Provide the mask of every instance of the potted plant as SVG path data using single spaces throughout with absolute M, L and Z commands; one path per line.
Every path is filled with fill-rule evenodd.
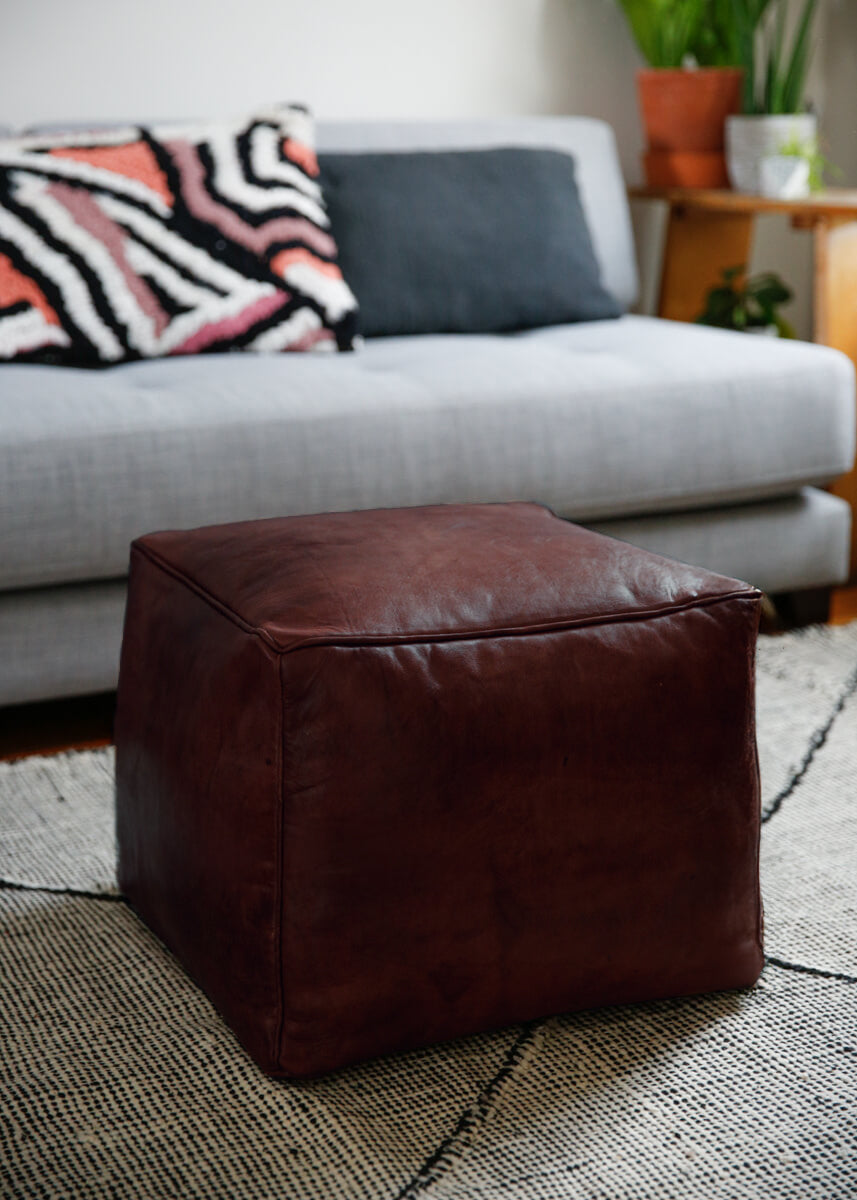
M 696 323 L 743 332 L 795 339 L 796 334 L 793 328 L 777 310 L 792 299 L 793 293 L 778 275 L 769 272 L 746 278 L 746 265 L 741 265 L 724 270 L 722 284 L 710 290 L 707 296 L 705 309 L 696 320 Z
M 841 171 L 825 157 L 817 137 L 804 140 L 793 136 L 779 146 L 774 154 L 765 155 L 760 164 L 760 192 L 765 196 L 786 199 L 801 199 L 824 189 L 826 174 L 841 178 Z
M 783 156 L 783 147 L 796 144 L 818 147 L 817 118 L 807 111 L 805 89 L 811 51 L 811 35 L 818 0 L 805 0 L 791 40 L 785 32 L 790 0 L 731 0 L 744 69 L 743 114 L 728 116 L 726 123 L 727 162 L 731 183 L 737 190 L 753 193 L 763 192 L 764 160 Z M 799 189 L 805 194 L 809 184 L 808 172 Z M 768 170 L 766 180 L 774 179 L 774 171 Z
M 793 137 L 779 146 L 775 154 L 764 157 L 761 162 L 761 193 L 766 196 L 788 199 L 804 198 L 825 188 L 825 174 L 841 178 L 842 172 L 824 156 L 817 137 L 803 141 L 797 137 Z
M 715 187 L 728 185 L 724 154 L 724 124 L 727 114 L 740 112 L 743 73 L 735 58 L 737 44 L 726 18 L 729 0 L 619 0 L 648 68 L 640 69 L 637 77 L 641 114 L 647 142 L 643 165 L 649 186 Z

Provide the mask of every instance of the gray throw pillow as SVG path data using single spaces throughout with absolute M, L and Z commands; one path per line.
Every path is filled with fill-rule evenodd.
M 359 300 L 361 330 L 367 336 L 450 332 L 473 333 L 504 332 L 555 324 L 618 317 L 621 307 L 604 288 L 576 184 L 574 161 L 570 155 L 550 149 L 510 148 L 465 151 L 319 154 L 320 178 L 344 277 Z

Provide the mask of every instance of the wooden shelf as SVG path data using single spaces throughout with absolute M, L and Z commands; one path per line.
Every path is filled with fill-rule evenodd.
M 829 221 L 836 218 L 857 219 L 857 189 L 831 188 L 801 200 L 784 200 L 741 193 L 725 189 L 650 188 L 641 186 L 629 188 L 629 194 L 633 199 L 662 201 L 673 207 L 689 208 L 699 212 L 749 215 L 772 214 L 785 214 L 803 223 L 811 224 L 818 220 Z

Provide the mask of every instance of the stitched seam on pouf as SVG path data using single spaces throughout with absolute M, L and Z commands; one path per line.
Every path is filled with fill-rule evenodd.
M 288 654 L 307 648 L 323 646 L 367 646 L 400 645 L 458 641 L 543 634 L 576 628 L 595 627 L 629 621 L 639 621 L 667 616 L 734 600 L 760 601 L 761 592 L 754 588 L 745 588 L 731 592 L 695 598 L 679 604 L 588 617 L 562 618 L 527 626 L 502 626 L 446 631 L 421 631 L 399 635 L 368 634 L 317 635 L 304 637 L 295 645 L 284 646 L 265 628 L 251 623 L 180 568 L 174 566 L 147 548 L 135 543 L 133 547 L 152 563 L 195 592 L 202 599 L 246 631 L 257 635 L 278 654 Z
M 316 635 L 304 637 L 299 643 L 287 647 L 276 644 L 280 653 L 287 654 L 322 647 L 355 648 L 379 646 L 453 643 L 462 641 L 499 639 L 545 635 L 565 632 L 581 628 L 597 628 L 620 623 L 642 622 L 702 609 L 730 601 L 745 601 L 758 602 L 761 593 L 742 590 L 693 600 L 685 603 L 657 609 L 643 609 L 591 617 L 563 618 L 531 626 L 504 626 L 456 631 L 417 632 L 399 635 L 365 634 Z
M 754 758 L 759 802 L 759 809 L 755 859 L 756 897 L 757 916 L 756 925 L 757 944 L 764 966 L 764 908 L 761 890 L 760 871 L 762 814 L 761 774 L 760 767 L 756 723 L 756 662 L 758 642 L 758 628 L 761 615 L 761 606 L 759 606 L 756 616 L 754 635 L 751 640 L 749 660 L 749 678 L 753 701 L 750 713 L 750 732 Z
M 283 1031 L 285 1019 L 285 998 L 283 941 L 285 892 L 284 871 L 285 849 L 285 758 L 284 747 L 285 725 L 285 700 L 284 659 L 281 654 L 278 658 L 278 674 L 280 707 L 276 756 L 278 779 L 278 800 L 277 833 L 279 845 L 277 880 L 276 917 L 277 955 L 276 961 L 279 1010 L 274 1044 L 272 1048 L 271 1059 L 279 1066 L 282 1049 Z
M 139 553 L 154 566 L 186 586 L 217 611 L 246 632 L 258 635 L 277 653 L 282 653 L 282 649 L 263 628 L 254 625 L 242 617 L 233 609 L 211 593 L 180 569 L 171 564 L 136 541 L 132 546 L 132 551 Z

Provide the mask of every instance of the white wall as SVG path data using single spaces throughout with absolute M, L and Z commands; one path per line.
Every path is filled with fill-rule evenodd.
M 822 126 L 827 142 L 827 155 L 844 171 L 842 181 L 850 186 L 857 186 L 857 3 L 853 0 L 827 0 L 824 36 L 816 60 L 818 90 L 821 92 Z
M 0 0 L 0 120 L 21 123 L 57 118 L 166 117 L 238 110 L 271 99 L 303 99 L 321 116 L 443 116 L 565 111 L 572 101 L 633 126 L 620 93 L 630 94 L 631 53 L 614 0 L 227 0 Z M 618 92 L 603 68 L 620 45 L 614 73 L 620 84 Z
M 633 78 L 639 58 L 614 0 L 127 0 L 0 0 L 0 122 L 18 125 L 67 119 L 159 118 L 237 112 L 271 100 L 303 100 L 320 116 L 471 116 L 519 113 L 580 113 L 601 116 L 614 125 L 628 181 L 638 180 L 641 143 Z M 822 0 L 826 29 L 816 57 L 813 92 L 822 113 L 830 115 L 830 155 L 844 166 L 849 183 L 857 179 L 857 0 Z M 802 294 L 794 315 L 803 334 L 809 330 L 810 238 L 773 219 L 761 222 L 753 266 L 778 268 Z M 656 216 L 636 212 L 644 279 L 644 300 L 651 305 L 655 292 L 661 225 Z

